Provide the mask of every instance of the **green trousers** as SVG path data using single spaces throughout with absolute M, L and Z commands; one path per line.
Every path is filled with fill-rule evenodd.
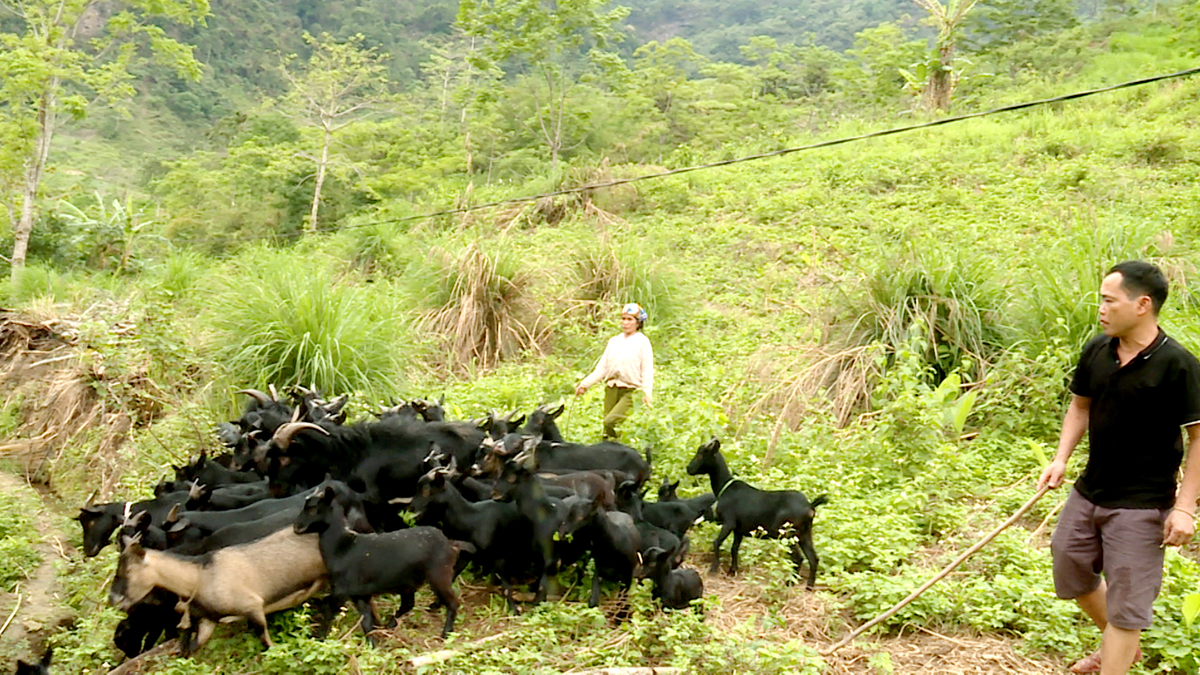
M 616 425 L 626 419 L 633 406 L 633 395 L 636 389 L 606 385 L 605 390 L 603 428 L 603 440 L 617 440 Z

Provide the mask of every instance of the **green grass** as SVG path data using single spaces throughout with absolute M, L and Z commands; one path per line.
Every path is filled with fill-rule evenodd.
M 223 275 L 210 279 L 214 292 L 207 304 L 206 318 L 213 331 L 213 358 L 229 383 L 266 389 L 267 385 L 315 384 L 325 392 L 362 392 L 375 399 L 393 394 L 402 381 L 407 321 L 390 296 L 374 293 L 359 277 L 336 274 L 331 260 L 321 254 L 297 255 L 262 247 L 248 250 L 225 267 Z

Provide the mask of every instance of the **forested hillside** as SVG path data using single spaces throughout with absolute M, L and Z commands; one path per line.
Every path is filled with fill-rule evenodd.
M 54 673 L 111 673 L 124 658 L 112 641 L 123 612 L 105 601 L 119 558 L 112 544 L 88 559 L 76 517 L 82 504 L 149 498 L 175 467 L 221 448 L 216 427 L 243 414 L 245 388 L 284 394 L 297 384 L 346 397 L 352 422 L 404 400 L 442 398 L 450 420 L 563 405 L 558 424 L 568 441 L 599 440 L 601 393 L 573 394 L 613 333 L 622 303 L 644 304 L 656 367 L 654 397 L 624 424 L 622 442 L 653 457 L 648 502 L 661 482 L 679 480 L 681 497 L 707 493 L 710 481 L 684 472 L 698 447 L 717 436 L 734 475 L 761 487 L 829 496 L 814 516 L 818 587 L 807 592 L 783 542 L 746 539 L 737 576 L 707 574 L 718 524 L 695 526 L 685 564 L 704 578 L 703 611 L 662 612 L 647 583 L 635 583 L 628 607 L 607 583 L 599 608 L 587 608 L 592 567 L 561 572 L 550 601 L 511 614 L 489 576 L 468 568 L 456 583 L 464 598 L 455 633 L 443 643 L 428 589 L 374 648 L 358 632 L 356 609 L 337 617 L 327 639 L 312 637 L 320 611 L 312 605 L 271 615 L 268 651 L 242 622 L 226 625 L 192 658 L 162 652 L 127 665 L 121 673 L 554 673 L 654 666 L 692 673 L 1058 672 L 1096 647 L 1098 635 L 1074 605 L 1054 598 L 1047 540 L 1067 491 L 1054 491 L 951 576 L 842 652 L 820 652 L 903 597 L 1024 504 L 1055 445 L 1078 348 L 1095 332 L 1098 280 L 1111 263 L 1137 256 L 1161 264 L 1172 284 L 1163 327 L 1193 352 L 1199 352 L 1200 79 L 1193 75 L 914 131 L 607 187 L 603 183 L 828 141 L 1200 66 L 1200 3 L 1016 0 L 945 3 L 940 20 L 912 2 L 758 4 L 547 2 L 382 3 L 66 2 L 57 16 L 38 12 L 54 2 L 0 2 L 0 249 L 6 278 L 0 312 L 0 613 L 13 620 L 0 634 L 4 665 L 54 646 Z M 1166 577 L 1135 673 L 1199 673 L 1200 547 L 1167 550 Z M 1073 456 L 1068 477 L 1080 474 L 1085 449 Z

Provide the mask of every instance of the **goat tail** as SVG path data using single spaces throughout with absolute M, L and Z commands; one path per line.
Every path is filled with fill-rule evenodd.
M 450 543 L 455 552 L 456 557 L 460 552 L 466 552 L 473 555 L 477 550 L 475 546 L 469 542 L 457 540 L 450 540 Z
M 810 503 L 810 507 L 815 510 L 816 507 L 824 504 L 829 503 L 828 494 L 822 494 L 817 497 Z

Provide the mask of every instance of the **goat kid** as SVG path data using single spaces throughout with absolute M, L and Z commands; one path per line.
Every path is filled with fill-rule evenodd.
M 394 626 L 398 618 L 414 608 L 416 589 L 428 583 L 438 600 L 447 607 L 447 617 L 442 633 L 443 640 L 451 631 L 461 602 L 452 585 L 459 551 L 474 552 L 474 547 L 466 542 L 452 541 L 436 528 L 423 526 L 379 534 L 357 534 L 347 529 L 345 517 L 334 504 L 335 495 L 331 489 L 320 489 L 308 497 L 294 527 L 295 534 L 317 533 L 320 553 L 329 572 L 331 611 L 336 612 L 348 598 L 360 612 L 362 629 L 373 647 L 378 642 L 371 634 L 378 622 L 372 602 L 373 596 L 384 593 L 399 593 L 401 604 L 388 624 L 388 628 Z
M 650 569 L 650 578 L 653 584 L 652 597 L 659 601 L 665 608 L 676 609 L 687 609 L 693 601 L 703 596 L 703 583 L 698 572 L 687 568 L 672 569 L 670 557 L 664 549 L 653 547 L 646 552 L 646 562 Z
M 819 561 L 813 543 L 812 527 L 816 507 L 827 502 L 827 495 L 822 495 L 810 502 L 804 494 L 796 490 L 763 491 L 733 477 L 720 450 L 720 441 L 714 438 L 701 446 L 687 468 L 688 475 L 708 474 L 713 492 L 717 499 L 715 510 L 716 519 L 721 523 L 721 530 L 713 545 L 713 562 L 708 574 L 715 574 L 719 568 L 720 547 L 729 535 L 733 533 L 730 574 L 736 576 L 738 569 L 738 552 L 743 539 L 746 535 L 774 539 L 793 539 L 789 552 L 798 576 L 802 565 L 801 551 L 808 562 L 809 572 L 806 585 L 810 590 L 814 587 Z

